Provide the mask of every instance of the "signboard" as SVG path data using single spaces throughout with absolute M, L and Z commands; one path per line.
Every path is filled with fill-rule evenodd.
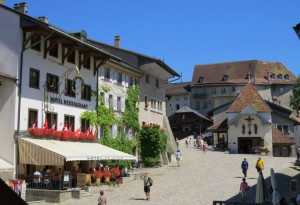
M 84 188 L 85 188 L 86 184 L 86 174 L 84 173 L 77 173 L 77 187 Z

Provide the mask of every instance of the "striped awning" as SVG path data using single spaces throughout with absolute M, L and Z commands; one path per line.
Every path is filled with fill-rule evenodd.
M 15 167 L 13 165 L 1 158 L 0 159 L 0 172 L 9 172 L 14 171 Z
M 119 151 L 97 143 L 72 142 L 66 141 L 61 141 L 44 139 L 18 138 L 19 146 L 19 159 L 20 163 L 24 164 L 43 165 L 64 165 L 64 161 L 75 161 L 98 160 L 134 160 L 137 158 L 135 156 Z

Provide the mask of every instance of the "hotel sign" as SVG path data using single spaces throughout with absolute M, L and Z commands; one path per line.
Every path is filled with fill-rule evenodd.
M 78 102 L 76 102 L 69 100 L 64 100 L 59 98 L 51 97 L 50 99 L 50 103 L 53 103 L 65 105 L 73 107 L 82 108 L 87 109 L 88 107 L 88 105 L 87 104 L 83 104 Z

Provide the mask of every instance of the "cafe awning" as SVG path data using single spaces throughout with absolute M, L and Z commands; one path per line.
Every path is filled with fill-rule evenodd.
M 103 160 L 134 160 L 137 158 L 135 156 L 119 151 L 97 143 L 73 142 L 67 141 L 63 141 L 44 139 L 22 138 L 18 138 L 19 146 L 19 162 L 23 164 L 44 165 L 63 165 L 65 161 L 72 161 Z
M 0 159 L 0 172 L 9 172 L 14 171 L 15 167 L 13 165 L 1 158 Z

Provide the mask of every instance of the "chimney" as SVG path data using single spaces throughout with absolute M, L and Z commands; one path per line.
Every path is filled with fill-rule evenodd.
M 39 20 L 45 23 L 48 23 L 48 17 L 44 16 L 40 16 L 42 17 L 38 17 Z
M 4 5 L 5 0 L 0 0 L 0 4 L 3 4 Z
M 120 48 L 120 36 L 118 35 L 119 36 L 115 36 L 115 40 L 114 45 L 116 48 Z
M 14 9 L 19 12 L 25 14 L 27 14 L 28 7 L 26 2 L 21 2 L 23 3 L 18 3 L 14 4 Z

